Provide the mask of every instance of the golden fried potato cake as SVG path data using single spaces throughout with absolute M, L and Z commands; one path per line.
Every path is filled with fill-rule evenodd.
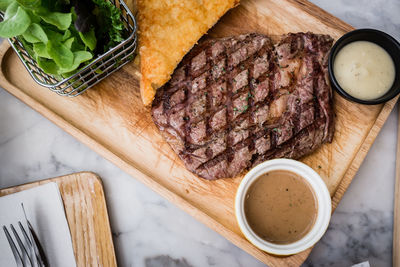
M 145 105 L 151 104 L 157 89 L 167 82 L 170 78 L 174 70 L 183 57 L 193 46 L 219 19 L 223 15 L 231 8 L 238 4 L 240 0 L 137 0 L 139 35 L 139 47 L 141 76 L 140 87 L 142 100 Z

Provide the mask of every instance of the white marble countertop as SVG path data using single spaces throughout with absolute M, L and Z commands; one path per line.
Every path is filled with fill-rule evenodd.
M 85 146 L 24 104 L 0 88 L 0 188 L 12 186 L 37 180 L 86 170 L 98 173 L 103 180 L 117 258 L 120 266 L 197 266 L 263 266 L 263 264 L 149 189 Z M 316 246 L 304 266 L 347 266 L 368 260 L 372 266 L 391 266 L 392 232 L 395 159 L 397 112 L 392 112 L 332 218 L 329 229 L 323 238 Z M 312 0 L 318 5 L 357 28 L 370 27 L 383 30 L 400 40 L 400 0 L 348 1 Z

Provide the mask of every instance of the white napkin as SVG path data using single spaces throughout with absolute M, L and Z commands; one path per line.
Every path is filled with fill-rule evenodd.
M 18 221 L 24 222 L 25 221 L 21 205 L 23 203 L 28 219 L 31 223 L 38 237 L 43 248 L 50 266 L 61 266 L 72 267 L 76 266 L 71 237 L 60 192 L 57 184 L 53 182 L 16 193 L 5 196 L 0 198 L 0 266 L 16 266 L 15 260 L 3 230 L 1 226 L 6 225 L 12 237 L 13 235 L 9 226 L 11 223 L 19 231 L 21 239 L 23 238 L 18 225 Z

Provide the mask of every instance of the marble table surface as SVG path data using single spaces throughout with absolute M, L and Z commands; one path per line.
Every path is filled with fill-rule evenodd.
M 0 87 L 0 188 L 7 187 L 46 178 L 82 171 L 92 171 L 98 173 L 103 179 L 117 259 L 120 266 L 178 266 L 182 267 L 191 266 L 263 266 L 263 264 L 149 189 L 69 135 L 8 93 Z M 373 145 L 369 153 L 333 216 L 328 230 L 323 238 L 315 247 L 304 266 L 347 266 L 368 260 L 372 266 L 391 266 L 393 203 L 394 188 L 397 112 L 393 111 Z M 383 30 L 400 40 L 400 0 L 357 0 L 347 1 L 313 0 L 311 1 L 357 28 L 370 27 Z

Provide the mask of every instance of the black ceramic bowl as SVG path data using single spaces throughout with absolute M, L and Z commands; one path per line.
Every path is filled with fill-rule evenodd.
M 350 32 L 342 36 L 334 45 L 331 50 L 329 57 L 328 70 L 331 83 L 332 86 L 339 94 L 347 99 L 358 103 L 370 105 L 379 104 L 387 101 L 393 98 L 400 93 L 400 44 L 391 36 L 383 32 L 372 29 L 359 29 Z M 335 77 L 333 69 L 334 61 L 337 54 L 344 46 L 355 41 L 370 41 L 380 46 L 386 50 L 393 59 L 395 67 L 395 79 L 393 84 L 389 91 L 384 95 L 376 99 L 370 100 L 364 100 L 353 97 L 341 88 Z

